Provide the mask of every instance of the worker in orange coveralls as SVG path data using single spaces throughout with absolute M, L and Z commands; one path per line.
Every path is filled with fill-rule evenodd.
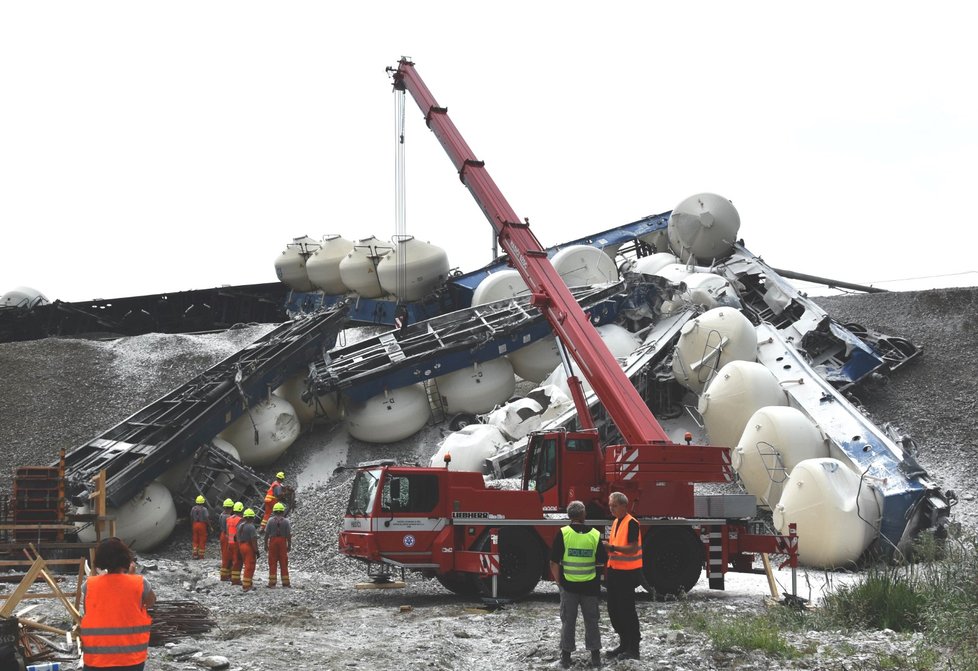
M 248 507 L 243 514 L 243 520 L 237 527 L 237 544 L 242 559 L 243 569 L 241 576 L 241 583 L 245 592 L 253 589 L 253 578 L 256 566 L 256 561 L 259 555 L 257 540 L 258 532 L 255 527 L 254 523 L 256 515 L 252 509 Z
M 264 499 L 264 511 L 263 518 L 261 522 L 261 530 L 264 531 L 268 521 L 273 513 L 274 504 L 280 501 L 284 492 L 284 487 L 285 473 L 280 471 L 276 475 L 276 480 L 272 482 L 268 489 Z
M 232 516 L 234 502 L 229 498 L 223 502 L 223 510 L 218 519 L 218 525 L 221 552 L 220 579 L 223 581 L 229 581 L 231 577 L 231 566 L 228 562 L 228 545 L 227 520 Z
M 199 494 L 196 498 L 196 505 L 191 508 L 190 517 L 192 524 L 192 558 L 195 560 L 204 558 L 208 532 L 209 511 L 205 504 L 206 502 L 205 497 Z
M 282 583 L 283 588 L 291 587 L 288 568 L 288 554 L 291 550 L 291 525 L 284 515 L 286 508 L 284 504 L 280 502 L 273 505 L 273 515 L 266 526 L 264 541 L 265 550 L 268 557 L 269 570 L 268 587 L 275 588 L 277 579 L 277 567 L 280 566 Z
M 244 509 L 242 502 L 235 502 L 232 509 L 232 514 L 227 521 L 227 533 L 228 555 L 226 563 L 222 566 L 222 572 L 226 569 L 229 573 L 232 585 L 240 585 L 241 559 L 237 542 L 237 528 L 242 519 L 241 513 Z

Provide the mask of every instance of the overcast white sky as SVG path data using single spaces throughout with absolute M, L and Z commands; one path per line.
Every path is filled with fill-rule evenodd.
M 351 239 L 394 235 L 394 98 L 384 68 L 407 54 L 515 209 L 546 246 L 671 209 L 694 192 L 711 191 L 731 199 L 740 211 L 745 244 L 775 267 L 887 287 L 907 286 L 892 280 L 916 277 L 915 287 L 978 283 L 973 239 L 978 131 L 976 11 L 970 3 L 592 2 L 139 2 L 0 2 L 0 294 L 21 284 L 68 301 L 275 281 L 273 261 L 294 236 L 338 233 Z M 490 260 L 489 226 L 409 100 L 407 160 L 407 232 L 446 248 L 451 264 L 468 271 Z

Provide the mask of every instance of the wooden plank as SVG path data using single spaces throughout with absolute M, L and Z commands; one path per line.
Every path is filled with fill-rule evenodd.
M 80 624 L 81 620 L 81 615 L 76 607 L 68 599 L 57 584 L 57 583 L 44 568 L 44 561 L 32 544 L 30 547 L 31 551 L 36 555 L 38 560 L 42 562 L 41 574 L 65 607 L 73 619 L 76 624 Z
M 767 553 L 761 553 L 761 556 L 768 582 L 772 599 L 778 600 L 779 596 L 770 561 Z
M 43 559 L 37 558 L 33 563 L 21 582 L 10 596 L 6 598 L 2 607 L 0 607 L 0 616 L 9 617 L 17 605 L 27 593 L 37 577 L 43 569 L 44 565 Z
M 20 624 L 23 626 L 37 629 L 51 633 L 55 633 L 64 636 L 70 633 L 66 630 L 60 629 L 44 624 L 27 619 L 19 618 Z

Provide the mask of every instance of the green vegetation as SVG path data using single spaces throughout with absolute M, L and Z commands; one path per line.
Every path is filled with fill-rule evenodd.
M 705 614 L 695 611 L 693 606 L 684 603 L 673 615 L 672 626 L 704 633 L 716 651 L 761 651 L 779 659 L 797 659 L 814 653 L 814 649 L 800 649 L 790 644 L 784 636 L 786 632 L 815 631 L 892 630 L 904 634 L 919 633 L 922 643 L 909 653 L 879 653 L 869 667 L 876 670 L 948 671 L 978 671 L 978 537 L 952 538 L 940 544 L 925 536 L 914 547 L 914 562 L 873 566 L 858 583 L 841 587 L 824 597 L 822 608 L 799 611 L 782 606 L 754 615 Z M 840 662 L 856 652 L 856 646 L 845 644 L 837 649 Z

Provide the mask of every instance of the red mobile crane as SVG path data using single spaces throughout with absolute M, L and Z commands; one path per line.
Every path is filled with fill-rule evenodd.
M 797 566 L 796 537 L 750 533 L 749 521 L 757 510 L 752 496 L 695 496 L 693 484 L 731 480 L 729 448 L 672 443 L 564 283 L 526 221 L 521 221 L 450 119 L 445 108 L 439 105 L 409 60 L 402 58 L 391 71 L 395 90 L 411 94 L 472 195 L 496 231 L 500 244 L 531 290 L 531 302 L 545 314 L 562 347 L 577 364 L 624 438 L 625 445 L 601 447 L 579 380 L 569 380 L 581 430 L 541 432 L 531 436 L 526 450 L 521 490 L 487 489 L 481 473 L 398 465 L 387 460 L 359 465 L 339 542 L 341 553 L 368 562 L 368 574 L 379 580 L 389 579 L 395 569 L 420 571 L 438 578 L 448 589 L 461 594 L 488 593 L 494 582 L 501 597 L 522 597 L 549 575 L 548 550 L 563 520 L 547 520 L 545 513 L 562 511 L 572 499 L 582 500 L 599 525 L 608 523 L 607 494 L 619 490 L 629 497 L 631 512 L 642 523 L 646 579 L 658 595 L 675 595 L 690 590 L 708 564 L 710 587 L 722 589 L 726 570 L 753 571 L 754 553 L 788 554 L 785 565 Z

